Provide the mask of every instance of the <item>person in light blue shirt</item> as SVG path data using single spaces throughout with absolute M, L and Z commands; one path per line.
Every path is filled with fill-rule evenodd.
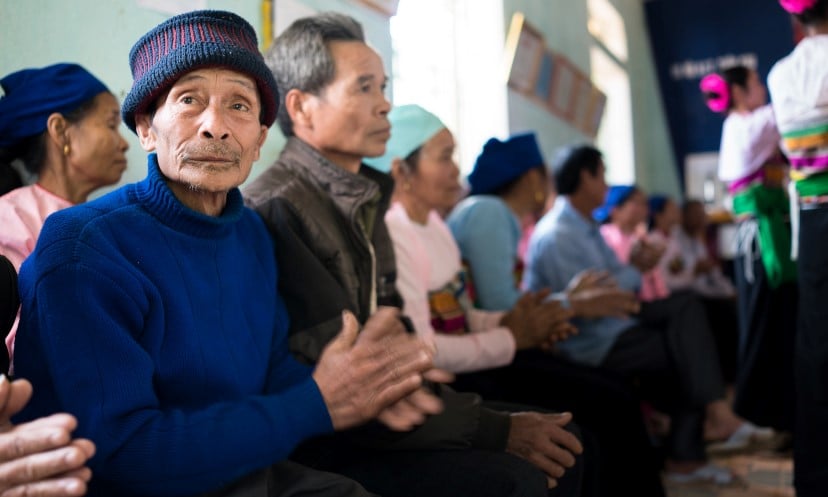
M 722 447 L 743 449 L 760 439 L 767 440 L 773 435 L 771 430 L 761 429 L 737 416 L 726 401 L 721 371 L 715 358 L 716 350 L 701 303 L 688 294 L 643 304 L 636 315 L 575 320 L 580 333 L 557 346 L 562 353 L 577 363 L 603 367 L 619 375 L 640 380 L 654 403 L 672 416 L 672 428 L 668 443 L 667 469 L 671 478 L 682 481 L 711 479 L 720 483 L 731 481 L 732 475 L 724 469 L 706 463 L 704 439 L 723 439 Z M 553 163 L 554 182 L 559 195 L 553 207 L 539 222 L 530 239 L 523 282 L 527 289 L 550 288 L 553 292 L 563 290 L 573 276 L 587 269 L 606 271 L 618 286 L 627 290 L 636 290 L 641 282 L 641 272 L 650 269 L 657 262 L 658 250 L 644 242 L 635 245 L 631 251 L 629 265 L 622 264 L 605 242 L 592 216 L 594 210 L 604 203 L 607 187 L 604 177 L 605 168 L 600 151 L 588 145 L 565 147 L 559 151 Z
M 594 483 L 622 487 L 641 497 L 663 497 L 665 493 L 660 478 L 660 462 L 654 454 L 640 414 L 640 398 L 627 380 L 607 371 L 571 362 L 554 353 L 536 350 L 519 350 L 509 366 L 492 370 L 458 375 L 454 385 L 460 390 L 476 391 L 488 399 L 532 404 L 558 410 L 572 410 L 580 425 L 593 436 L 597 444 L 597 476 Z M 520 219 L 538 215 L 545 206 L 550 184 L 545 162 L 533 133 L 524 133 L 502 140 L 491 138 L 482 149 L 468 178 L 472 194 L 456 206 L 449 216 L 448 223 L 468 266 L 476 295 L 475 306 L 489 310 L 509 310 L 523 294 L 517 285 L 517 276 L 521 269 L 518 247 L 521 237 Z M 576 316 L 601 316 L 628 313 L 638 309 L 638 303 L 633 293 L 604 285 L 595 286 L 596 278 L 594 272 L 573 277 L 575 283 L 553 296 L 569 305 Z M 572 337 L 555 343 L 559 347 Z
M 518 263 L 518 245 L 522 234 L 519 216 L 527 216 L 538 212 L 543 208 L 547 198 L 548 182 L 544 161 L 536 144 L 534 134 L 522 134 L 514 137 L 505 143 L 493 138 L 485 146 L 469 179 L 471 187 L 470 195 L 458 204 L 449 216 L 447 222 L 474 277 L 477 303 L 482 309 L 491 310 L 511 309 L 522 295 L 517 284 L 503 284 L 503 282 L 516 282 L 516 268 L 521 267 Z M 497 168 L 488 167 L 480 162 L 497 164 Z M 488 170 L 497 171 L 497 175 L 487 174 Z

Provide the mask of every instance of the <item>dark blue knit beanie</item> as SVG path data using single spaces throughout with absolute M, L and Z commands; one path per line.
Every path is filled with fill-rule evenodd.
M 271 126 L 275 119 L 278 103 L 278 92 L 275 80 L 258 49 L 258 42 L 254 29 L 246 20 L 231 12 L 204 10 L 191 12 L 172 17 L 145 34 L 133 47 L 130 53 L 130 65 L 134 80 L 133 86 L 123 103 L 122 114 L 125 124 L 134 132 L 136 114 L 145 112 L 149 106 L 187 72 L 206 67 L 225 67 L 248 75 L 256 81 L 262 104 L 262 125 Z
M 492 137 L 486 144 L 476 161 L 473 170 L 467 178 L 471 188 L 470 195 L 476 195 L 493 193 L 510 182 L 521 176 L 526 172 L 537 167 L 544 167 L 545 163 L 534 134 L 529 133 L 514 135 L 504 142 Z
M 48 117 L 54 113 L 65 114 L 75 110 L 99 94 L 108 91 L 105 85 L 80 65 L 68 63 L 60 63 L 41 68 L 24 69 L 10 74 L 0 79 L 0 143 L 0 147 L 9 147 L 29 137 L 41 134 L 46 130 Z

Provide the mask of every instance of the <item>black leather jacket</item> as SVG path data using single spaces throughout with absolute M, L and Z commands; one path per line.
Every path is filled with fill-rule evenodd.
M 273 237 L 279 272 L 279 290 L 285 302 L 290 318 L 290 347 L 295 356 L 311 364 L 317 360 L 323 348 L 342 328 L 341 311 L 349 308 L 363 324 L 378 305 L 402 306 L 402 300 L 395 287 L 396 271 L 393 247 L 384 219 L 393 189 L 393 179 L 363 164 L 358 174 L 352 174 L 327 160 L 313 148 L 296 137 L 290 137 L 276 162 L 243 190 L 246 204 L 258 212 Z M 446 448 L 475 447 L 501 450 L 505 448 L 510 423 L 507 415 L 481 407 L 479 397 L 473 394 L 458 394 L 444 387 L 440 392 L 446 406 L 442 414 L 430 417 L 426 424 L 406 435 L 388 433 L 373 437 L 372 445 L 399 448 Z

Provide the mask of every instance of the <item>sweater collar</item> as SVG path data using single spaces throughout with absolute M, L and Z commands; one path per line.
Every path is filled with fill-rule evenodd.
M 177 199 L 167 184 L 166 179 L 161 172 L 157 160 L 157 155 L 153 153 L 148 156 L 148 176 L 142 181 L 135 184 L 134 193 L 136 200 L 149 212 L 162 223 L 177 231 L 200 237 L 210 237 L 219 236 L 230 231 L 235 223 L 241 218 L 243 211 L 243 201 L 238 188 L 234 188 L 228 192 L 227 203 L 222 213 L 218 217 L 209 216 L 191 209 L 187 207 Z

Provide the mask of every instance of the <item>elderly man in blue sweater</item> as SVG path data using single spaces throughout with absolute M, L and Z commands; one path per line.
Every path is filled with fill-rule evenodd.
M 357 319 L 346 313 L 341 333 L 327 347 L 313 370 L 292 360 L 286 343 L 287 315 L 276 290 L 278 280 L 271 239 L 258 215 L 244 207 L 238 186 L 246 179 L 276 115 L 278 98 L 275 80 L 263 61 L 252 26 L 228 12 L 200 11 L 173 17 L 138 40 L 129 57 L 135 83 L 124 101 L 123 117 L 149 154 L 147 178 L 82 206 L 66 210 L 47 219 L 34 254 L 24 263 L 20 276 L 23 311 L 15 361 L 18 374 L 34 384 L 35 396 L 19 418 L 23 421 L 63 410 L 78 418 L 77 434 L 96 443 L 88 495 L 213 495 L 252 496 L 293 495 L 368 495 L 359 485 L 338 476 L 315 471 L 284 461 L 296 444 L 309 437 L 358 425 L 376 416 L 394 429 L 406 429 L 442 407 L 438 400 L 418 388 L 431 367 L 432 350 L 404 332 L 395 311 L 383 311 L 367 322 L 357 338 Z

